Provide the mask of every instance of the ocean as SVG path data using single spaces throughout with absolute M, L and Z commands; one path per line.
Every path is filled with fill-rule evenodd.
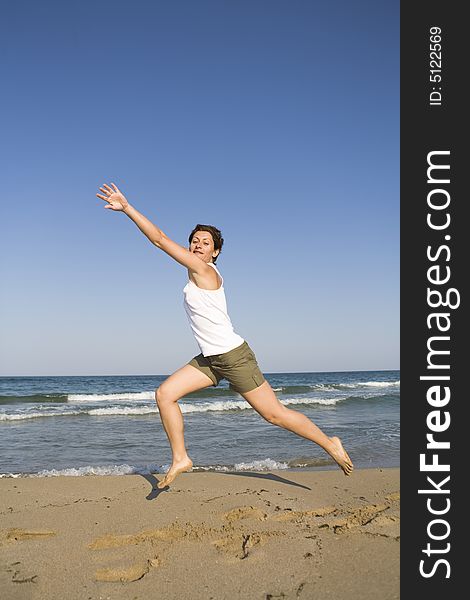
M 0 377 L 0 477 L 148 473 L 165 473 L 171 462 L 170 447 L 161 423 L 154 397 L 155 390 L 166 377 L 158 375 L 142 376 L 72 376 Z M 356 372 L 298 373 L 264 373 L 282 403 L 307 415 L 329 436 L 339 435 L 356 468 L 399 467 L 399 423 L 400 371 L 361 371 Z M 274 469 L 314 470 L 338 468 L 328 455 L 314 443 L 264 421 L 241 396 L 229 389 L 224 379 L 217 388 L 207 388 L 182 398 L 179 403 L 184 416 L 186 446 L 194 464 L 194 470 L 243 470 L 264 471 Z

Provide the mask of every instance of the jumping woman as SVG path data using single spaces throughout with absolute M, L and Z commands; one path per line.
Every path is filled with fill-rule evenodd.
M 285 407 L 277 398 L 269 383 L 261 373 L 254 354 L 247 342 L 235 332 L 228 314 L 222 278 L 215 264 L 222 248 L 223 240 L 221 233 L 215 226 L 197 224 L 189 236 L 188 250 L 176 243 L 130 204 L 115 184 L 99 187 L 101 193 L 96 196 L 106 202 L 105 208 L 124 212 L 157 248 L 162 250 L 188 270 L 188 282 L 184 289 L 184 304 L 191 328 L 201 351 L 187 364 L 168 377 L 155 392 L 156 401 L 161 419 L 172 450 L 172 463 L 168 471 L 158 485 L 160 489 L 171 483 L 180 472 L 191 471 L 193 464 L 185 449 L 183 416 L 177 401 L 185 395 L 210 386 L 217 386 L 222 378 L 228 380 L 231 389 L 237 392 L 267 421 L 314 442 L 324 449 L 347 475 L 351 474 L 353 465 L 339 438 L 326 436 L 313 422 L 300 412 Z

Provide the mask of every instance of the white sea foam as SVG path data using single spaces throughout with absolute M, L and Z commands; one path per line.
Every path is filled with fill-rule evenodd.
M 125 392 L 110 394 L 69 394 L 67 398 L 69 402 L 83 403 L 102 402 L 128 401 L 151 400 L 155 400 L 155 391 L 145 391 L 143 392 Z
M 366 387 L 375 387 L 379 388 L 396 387 L 400 387 L 400 380 L 396 381 L 388 381 L 390 382 L 382 381 L 356 382 L 357 383 L 322 383 L 310 385 L 309 387 L 314 390 L 327 391 L 332 391 L 346 389 L 358 389 Z
M 67 397 L 68 402 L 77 404 L 129 402 L 136 401 L 138 402 L 155 401 L 155 394 L 154 390 L 139 392 L 125 392 L 105 394 L 69 394 Z M 400 385 L 400 380 L 396 381 L 372 381 L 352 383 L 330 384 L 325 383 L 311 384 L 309 389 L 319 390 L 354 389 L 364 387 L 371 387 L 384 388 Z M 272 391 L 281 393 L 286 388 L 280 387 L 274 387 Z M 226 407 L 219 410 L 231 410 Z M 196 409 L 194 412 L 200 411 L 200 409 Z M 288 392 L 289 385 L 285 391 Z
M 39 418 L 82 415 L 99 416 L 142 416 L 152 414 L 158 414 L 158 409 L 155 405 L 150 406 L 111 406 L 100 408 L 92 408 L 77 410 L 55 410 L 50 407 L 45 407 L 43 412 L 34 411 L 11 413 L 4 413 L 0 414 L 0 421 L 13 421 Z M 210 402 L 194 402 L 182 401 L 179 405 L 183 414 L 211 412 L 238 411 L 243 410 L 253 410 L 251 406 L 244 400 L 221 400 Z M 280 400 L 283 405 L 308 405 L 315 404 L 329 406 L 333 406 L 347 398 L 342 396 L 333 398 L 311 397 L 296 397 L 284 398 Z
M 380 388 L 400 386 L 400 380 L 397 381 L 391 381 L 387 382 L 383 381 L 378 381 L 360 382 L 348 384 L 345 383 L 341 384 L 334 385 L 335 388 L 343 389 L 341 388 L 355 389 L 363 387 L 376 387 Z
M 262 460 L 255 460 L 250 462 L 244 463 L 238 463 L 234 465 L 234 470 L 245 471 L 262 471 L 273 470 L 288 469 L 287 463 L 279 462 L 269 458 Z
M 180 402 L 179 405 L 182 413 L 185 414 L 207 412 L 216 412 L 234 410 L 246 410 L 252 408 L 245 400 L 237 401 L 229 401 L 199 402 Z M 143 415 L 157 413 L 159 412 L 156 406 L 142 406 L 138 407 L 109 407 L 98 409 L 90 409 L 84 412 L 91 415 Z
M 77 415 L 82 414 L 81 411 L 60 411 L 54 412 L 32 412 L 14 413 L 10 414 L 8 413 L 4 413 L 0 414 L 0 421 L 10 421 L 23 420 L 27 419 L 48 417 L 67 416 Z
M 396 380 L 398 381 L 384 382 L 372 381 L 363 383 L 362 385 L 370 387 L 380 387 L 399 386 L 400 384 L 400 380 Z
M 155 407 L 105 407 L 107 408 L 92 409 L 83 412 L 92 416 L 99 415 L 103 416 L 110 415 L 142 415 L 156 413 L 160 411 Z
M 191 403 L 180 403 L 180 407 L 183 413 L 220 411 L 239 410 L 253 410 L 251 406 L 244 400 L 228 400 L 226 401 L 205 402 Z M 285 405 L 294 404 L 309 404 L 334 405 L 340 401 L 345 399 L 345 397 L 327 398 L 303 397 L 292 397 L 290 398 L 284 398 L 280 399 L 280 402 Z
M 251 409 L 251 406 L 244 400 L 229 400 L 227 401 L 204 402 L 192 403 L 180 403 L 180 406 L 182 413 L 217 411 L 242 410 Z
M 104 465 L 94 466 L 90 465 L 79 467 L 72 467 L 61 469 L 45 469 L 38 472 L 30 474 L 22 473 L 6 473 L 0 474 L 0 478 L 39 477 L 51 477 L 66 476 L 75 477 L 95 475 L 112 475 L 116 476 L 138 474 L 165 474 L 171 465 L 167 464 L 163 465 L 151 464 L 140 466 L 125 464 L 115 465 Z M 290 468 L 287 463 L 274 460 L 269 458 L 248 462 L 243 462 L 232 465 L 195 466 L 193 471 L 217 471 L 221 472 L 236 471 L 258 471 L 281 470 Z
M 68 394 L 68 402 L 79 403 L 110 402 L 149 401 L 155 402 L 155 394 L 154 390 L 140 392 L 125 392 L 110 394 Z M 315 384 L 308 386 L 312 389 L 327 390 L 341 389 L 344 388 L 351 389 L 363 387 L 379 387 L 400 386 L 400 380 L 387 382 L 385 381 L 375 381 L 351 383 L 333 384 Z M 273 392 L 282 392 L 284 387 L 274 387 Z
M 246 462 L 237 463 L 232 466 L 220 465 L 214 465 L 194 467 L 194 471 L 216 471 L 220 472 L 241 471 L 263 471 L 274 470 L 289 469 L 288 463 L 276 461 L 270 458 L 257 460 Z
M 29 476 L 34 477 L 72 476 L 102 475 L 120 475 L 135 474 L 162 473 L 167 472 L 162 468 L 164 467 L 153 464 L 142 466 L 136 466 L 125 464 L 120 465 L 85 466 L 81 467 L 61 469 L 43 470 Z
M 286 405 L 293 404 L 315 404 L 332 406 L 336 405 L 340 401 L 345 399 L 345 397 L 327 398 L 298 397 L 300 398 L 294 398 L 282 399 L 281 402 Z

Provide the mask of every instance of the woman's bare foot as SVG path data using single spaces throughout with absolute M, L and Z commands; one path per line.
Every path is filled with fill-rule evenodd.
M 353 464 L 349 456 L 342 445 L 341 440 L 337 437 L 333 437 L 329 438 L 332 443 L 332 447 L 327 451 L 334 460 L 343 471 L 345 475 L 349 476 L 353 470 Z
M 171 483 L 179 473 L 184 472 L 191 471 L 193 466 L 193 462 L 188 458 L 182 461 L 177 462 L 173 462 L 170 468 L 161 481 L 157 485 L 158 488 L 161 489 L 165 487 Z

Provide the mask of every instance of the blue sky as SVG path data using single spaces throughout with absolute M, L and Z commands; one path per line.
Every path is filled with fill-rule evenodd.
M 2 95 L 0 160 L 3 167 L 0 236 L 2 294 L 0 358 L 1 375 L 167 374 L 177 369 L 199 352 L 181 303 L 188 272 L 150 243 L 126 215 L 107 210 L 95 195 L 100 184 L 114 180 L 136 208 L 182 245 L 196 222 L 209 223 L 221 228 L 226 242 L 218 266 L 224 277 L 229 312 L 237 332 L 250 343 L 264 372 L 394 369 L 399 367 L 399 3 L 395 1 L 196 1 L 19 2 L 3 4 L 0 37 Z

